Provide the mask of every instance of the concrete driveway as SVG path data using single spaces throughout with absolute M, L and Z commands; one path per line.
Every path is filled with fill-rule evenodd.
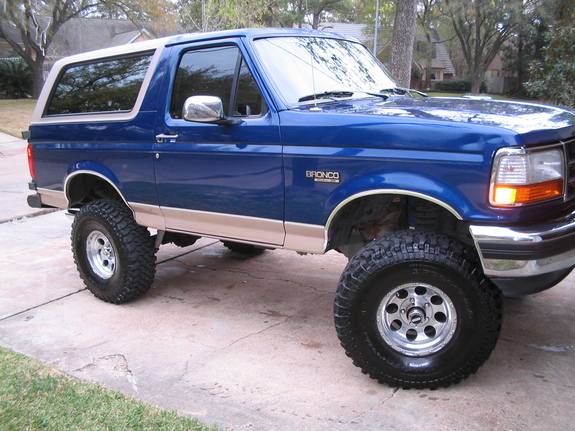
M 203 239 L 190 248 L 164 246 L 158 253 L 158 267 L 155 285 L 142 299 L 120 307 L 99 301 L 86 291 L 76 272 L 69 244 L 70 221 L 61 211 L 38 215 L 25 204 L 28 176 L 24 142 L 0 134 L 0 240 L 2 255 L 0 262 L 0 345 L 43 361 L 75 377 L 96 383 L 228 430 L 560 430 L 575 430 L 575 327 L 572 323 L 575 309 L 574 274 L 550 291 L 520 299 L 506 300 L 503 332 L 491 359 L 474 375 L 457 386 L 439 390 L 398 390 L 381 385 L 361 373 L 344 354 L 333 329 L 332 302 L 338 279 L 347 261 L 334 252 L 323 256 L 300 256 L 293 252 L 269 251 L 250 259 L 226 250 L 218 241 Z

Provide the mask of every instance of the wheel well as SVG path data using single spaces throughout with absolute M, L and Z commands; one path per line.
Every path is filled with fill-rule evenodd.
M 69 201 L 69 206 L 73 208 L 82 206 L 86 203 L 100 199 L 106 199 L 123 200 L 123 199 L 117 189 L 108 181 L 96 175 L 88 174 L 79 174 L 70 179 L 67 185 L 67 197 Z
M 378 194 L 358 198 L 348 203 L 338 211 L 328 227 L 328 249 L 336 249 L 351 258 L 361 247 L 371 241 L 388 233 L 402 229 L 417 229 L 440 232 L 449 236 L 468 242 L 468 231 L 462 228 L 463 224 L 452 212 L 435 202 L 419 197 L 397 194 Z

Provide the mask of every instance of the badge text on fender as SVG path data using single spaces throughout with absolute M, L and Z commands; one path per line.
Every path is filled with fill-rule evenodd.
M 340 183 L 340 173 L 336 171 L 324 171 L 306 170 L 306 178 L 313 178 L 317 182 Z

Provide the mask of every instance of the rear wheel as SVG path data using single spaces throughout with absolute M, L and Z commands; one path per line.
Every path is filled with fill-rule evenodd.
M 75 262 L 84 284 L 98 298 L 111 303 L 123 303 L 136 299 L 147 291 L 153 283 L 155 272 L 155 252 L 154 243 L 146 228 L 136 224 L 130 211 L 123 203 L 113 200 L 99 200 L 87 204 L 76 214 L 72 227 L 71 241 Z
M 409 230 L 396 232 L 377 239 L 366 246 L 350 261 L 341 278 L 335 301 L 335 323 L 339 338 L 347 354 L 362 371 L 381 382 L 405 388 L 436 388 L 457 383 L 476 371 L 487 360 L 497 341 L 501 324 L 501 293 L 478 269 L 473 256 L 458 242 L 439 234 Z

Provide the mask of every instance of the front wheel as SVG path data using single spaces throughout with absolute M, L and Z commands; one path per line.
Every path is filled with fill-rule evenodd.
M 152 285 L 155 273 L 155 251 L 153 241 L 145 227 L 137 225 L 130 210 L 123 203 L 113 200 L 99 200 L 84 205 L 73 220 L 71 237 L 72 249 L 76 265 L 86 287 L 97 297 L 107 302 L 119 304 L 134 300 L 146 292 Z
M 436 388 L 457 383 L 476 371 L 487 360 L 497 341 L 501 324 L 501 293 L 478 269 L 473 255 L 458 242 L 439 234 L 410 230 L 395 232 L 375 240 L 362 249 L 349 263 L 341 278 L 336 296 L 334 310 L 336 327 L 341 343 L 347 354 L 362 371 L 381 382 L 405 388 Z

